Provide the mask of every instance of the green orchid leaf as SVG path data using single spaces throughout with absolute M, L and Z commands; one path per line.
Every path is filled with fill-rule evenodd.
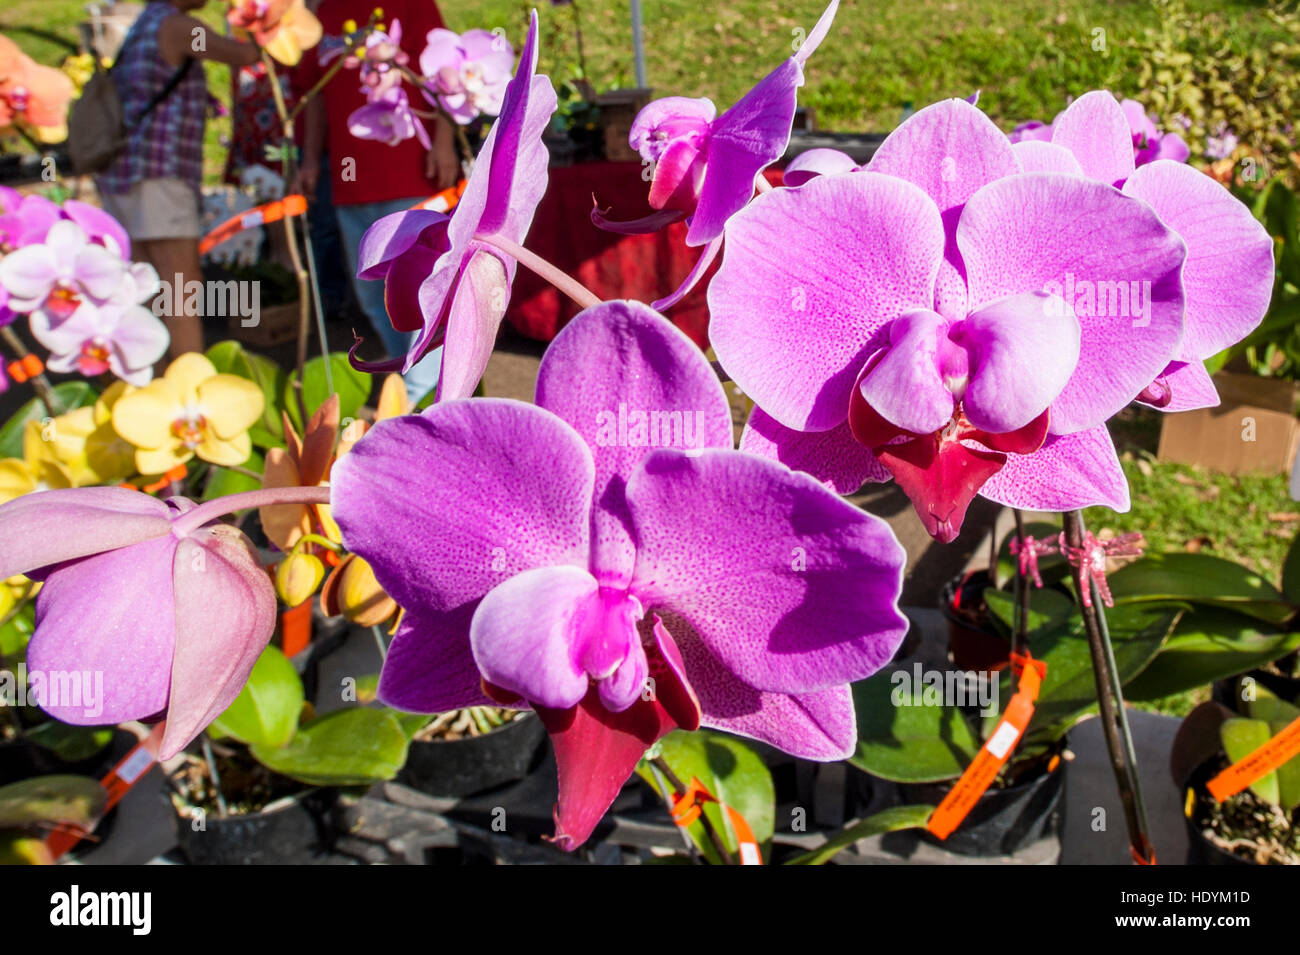
M 297 729 L 304 698 L 302 682 L 292 663 L 275 646 L 267 646 L 257 660 L 244 687 L 228 709 L 212 723 L 209 732 L 231 737 L 247 744 L 271 747 L 284 746 L 292 740 Z
M 719 733 L 701 730 L 694 732 L 674 731 L 660 741 L 659 755 L 684 783 L 696 778 L 719 800 L 740 814 L 765 852 L 774 832 L 775 791 L 769 770 L 757 753 L 738 739 Z M 734 859 L 739 850 L 735 831 L 730 821 L 718 805 L 710 803 L 703 808 L 716 832 L 720 833 Z M 685 830 L 701 851 L 714 864 L 720 861 L 702 825 L 697 821 Z M 655 771 L 643 759 L 637 772 L 653 786 L 658 787 Z
M 1150 663 L 1123 689 L 1126 699 L 1137 702 L 1157 700 L 1245 672 L 1282 657 L 1300 647 L 1300 633 L 1277 632 L 1257 619 L 1218 607 L 1201 607 L 1183 615 L 1173 633 Z
M 107 793 L 97 780 L 75 775 L 46 775 L 32 778 L 0 787 L 0 829 L 26 826 L 41 823 L 73 825 L 88 828 L 103 812 L 107 803 Z
M 397 719 L 389 712 L 380 709 L 350 708 L 331 713 L 302 726 L 287 745 L 280 747 L 258 744 L 250 747 L 251 755 L 272 771 L 312 785 L 333 786 L 365 785 L 394 778 L 407 759 L 408 739 Z
M 853 685 L 852 690 L 857 717 L 858 739 L 857 749 L 848 762 L 872 775 L 895 782 L 918 783 L 942 781 L 958 777 L 974 757 L 980 745 L 962 712 L 955 707 L 942 705 L 942 695 L 933 692 L 927 699 L 925 685 L 918 685 L 912 671 L 898 669 L 876 674 Z

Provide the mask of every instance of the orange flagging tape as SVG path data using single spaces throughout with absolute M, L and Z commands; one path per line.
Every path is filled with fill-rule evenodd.
M 1237 762 L 1225 769 L 1208 782 L 1207 789 L 1217 802 L 1221 802 L 1240 792 L 1259 779 L 1300 754 L 1300 718 L 1298 718 L 1265 743 Z
M 697 820 L 703 811 L 703 804 L 714 802 L 726 813 L 736 835 L 742 865 L 763 865 L 758 842 L 747 822 L 738 812 L 715 798 L 697 778 L 692 777 L 686 791 L 674 797 L 672 816 L 676 825 L 683 828 L 688 827 Z
M 7 365 L 7 371 L 10 378 L 17 383 L 22 384 L 43 372 L 45 366 L 41 358 L 31 352 Z
M 174 467 L 163 475 L 156 481 L 141 488 L 145 493 L 152 493 L 161 490 L 176 481 L 183 479 L 187 473 L 186 465 L 180 464 Z
M 304 196 L 297 194 L 292 194 L 240 213 L 226 220 L 214 228 L 199 243 L 199 254 L 204 254 L 242 231 L 293 216 L 302 215 L 307 209 L 307 202 Z
M 1012 667 L 1020 669 L 1018 689 L 992 734 L 931 816 L 926 828 L 939 839 L 945 839 L 958 827 L 991 784 L 1019 741 L 1032 717 L 1046 667 L 1027 653 L 1018 661 L 1012 660 Z
M 101 784 L 107 792 L 108 796 L 103 812 L 105 816 L 147 772 L 157 760 L 157 755 L 165 729 L 165 722 L 160 722 L 153 729 L 149 736 L 140 742 L 101 780 Z M 88 834 L 74 827 L 63 826 L 58 828 L 47 837 L 46 844 L 54 859 L 58 859 Z
M 416 204 L 412 209 L 429 210 L 444 213 L 448 213 L 457 205 L 467 186 L 467 180 L 461 179 L 456 186 L 442 191 L 431 197 Z

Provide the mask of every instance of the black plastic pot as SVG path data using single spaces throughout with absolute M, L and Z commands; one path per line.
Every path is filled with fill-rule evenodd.
M 333 819 L 338 790 L 320 789 L 306 792 L 271 810 L 251 814 L 220 817 L 209 812 L 203 820 L 203 829 L 196 829 L 194 818 L 173 808 L 176 818 L 178 844 L 188 863 L 203 865 L 312 864 L 331 849 L 338 830 Z
M 541 720 L 529 713 L 485 735 L 457 740 L 411 741 L 407 761 L 398 778 L 401 783 L 431 795 L 442 797 L 465 797 L 521 780 L 534 768 L 546 734 Z
M 1063 759 L 1055 771 L 1004 789 L 986 791 L 959 827 L 944 840 L 939 840 L 927 831 L 921 830 L 921 838 L 948 851 L 965 856 L 989 857 L 1014 854 L 1056 829 L 1057 810 L 1064 788 L 1065 763 Z M 938 805 L 950 788 L 950 784 L 899 784 L 899 790 L 905 803 Z
M 1224 850 L 1205 837 L 1193 814 L 1192 818 L 1184 815 L 1188 841 L 1186 864 L 1191 865 L 1235 866 L 1248 866 L 1256 864 Z M 1184 784 L 1181 791 L 1185 794 L 1188 788 L 1194 788 L 1198 794 L 1205 792 L 1205 785 L 1217 771 L 1222 762 L 1221 757 L 1217 756 L 1197 766 Z
M 74 762 L 63 762 L 53 752 L 25 739 L 20 739 L 0 744 L 0 786 L 36 776 L 56 774 L 85 776 L 99 780 L 139 742 L 138 736 L 128 731 L 119 728 L 114 730 L 111 740 L 103 749 L 91 756 Z
M 979 570 L 949 580 L 941 592 L 940 609 L 947 621 L 949 650 L 954 665 L 959 669 L 970 671 L 986 671 L 1007 661 L 1010 650 L 1009 641 L 987 621 L 987 612 L 981 612 L 982 594 L 990 583 L 987 571 Z

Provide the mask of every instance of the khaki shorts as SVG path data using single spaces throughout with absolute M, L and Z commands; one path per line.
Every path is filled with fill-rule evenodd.
M 132 240 L 142 241 L 185 238 L 198 239 L 202 234 L 198 195 L 189 184 L 179 178 L 158 178 L 143 180 L 134 184 L 128 192 L 121 195 L 101 194 L 100 198 L 104 210 L 120 222 Z

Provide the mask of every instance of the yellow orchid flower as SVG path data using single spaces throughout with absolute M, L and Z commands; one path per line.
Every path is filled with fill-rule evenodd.
M 75 486 L 72 476 L 62 464 L 49 459 L 32 460 L 9 458 L 0 460 L 0 504 L 39 490 L 64 489 Z
M 143 475 L 162 474 L 196 456 L 215 465 L 231 466 L 245 463 L 252 451 L 248 430 L 260 418 L 264 405 L 263 393 L 255 383 L 234 375 L 219 373 L 203 354 L 190 352 L 176 358 L 163 375 L 143 387 L 129 390 L 117 398 L 111 409 L 112 426 L 120 437 L 135 447 L 135 467 Z
M 53 418 L 29 421 L 24 428 L 24 458 L 30 462 L 46 460 L 62 465 L 70 474 L 75 487 L 118 482 L 134 472 L 134 449 L 116 435 L 109 422 L 111 405 L 127 386 L 119 381 L 92 407 L 79 408 Z

